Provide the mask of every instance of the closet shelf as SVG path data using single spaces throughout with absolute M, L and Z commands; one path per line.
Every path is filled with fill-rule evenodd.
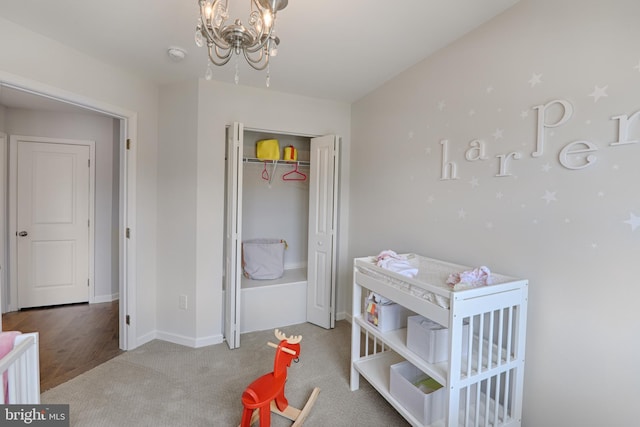
M 310 161 L 296 160 L 297 161 L 283 160 L 265 160 L 254 158 L 244 157 L 243 160 L 244 163 L 250 163 L 265 164 L 263 163 L 272 164 L 288 164 L 293 165 L 298 164 L 298 166 L 310 166 Z

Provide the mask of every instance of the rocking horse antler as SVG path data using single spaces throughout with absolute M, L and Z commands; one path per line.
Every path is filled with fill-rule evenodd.
M 280 341 L 285 340 L 290 344 L 297 344 L 301 341 L 302 337 L 301 335 L 296 336 L 290 335 L 292 336 L 288 337 L 278 329 L 275 329 L 274 333 L 276 338 Z

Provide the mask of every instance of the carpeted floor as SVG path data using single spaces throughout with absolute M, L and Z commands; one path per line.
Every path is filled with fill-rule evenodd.
M 241 395 L 246 386 L 258 377 L 273 370 L 274 349 L 266 345 L 267 341 L 277 342 L 272 331 L 261 331 L 241 335 L 241 349 L 231 350 L 224 344 L 195 349 L 156 340 L 117 357 L 69 381 L 42 394 L 42 403 L 70 403 L 71 426 L 191 426 L 238 426 L 242 412 Z M 302 408 L 314 387 L 320 387 L 321 393 L 304 425 L 309 427 L 374 426 L 407 426 L 406 421 L 362 378 L 360 382 L 360 389 L 352 393 L 349 388 L 350 336 L 350 323 L 341 320 L 333 330 L 326 330 L 310 324 L 304 324 L 283 328 L 287 335 L 302 335 L 300 361 L 289 368 L 286 395 L 291 406 Z M 272 427 L 290 426 L 292 422 L 272 414 Z

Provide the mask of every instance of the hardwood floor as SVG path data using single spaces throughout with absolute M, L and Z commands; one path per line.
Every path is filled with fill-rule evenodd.
M 71 379 L 76 376 L 101 364 L 121 353 L 118 340 L 118 301 L 108 303 L 94 304 L 83 304 L 23 310 L 2 315 L 2 329 L 6 331 L 15 330 L 23 332 L 39 332 L 40 368 L 41 393 Z

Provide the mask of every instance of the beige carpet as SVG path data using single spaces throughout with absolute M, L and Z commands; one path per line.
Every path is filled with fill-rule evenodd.
M 71 426 L 238 426 L 242 412 L 241 395 L 246 386 L 258 377 L 272 370 L 274 350 L 266 345 L 267 341 L 276 341 L 272 330 L 241 335 L 241 349 L 230 350 L 223 344 L 196 349 L 156 340 L 117 357 L 69 381 L 42 394 L 42 403 L 70 403 Z M 283 328 L 287 335 L 302 335 L 300 363 L 292 363 L 285 392 L 291 406 L 302 408 L 314 387 L 321 387 L 320 395 L 304 425 L 312 427 L 355 426 L 407 426 L 406 421 L 362 378 L 360 382 L 360 389 L 352 393 L 349 388 L 350 334 L 350 323 L 341 320 L 333 330 L 327 330 L 308 324 L 304 324 Z M 290 426 L 292 422 L 272 414 L 272 427 Z

